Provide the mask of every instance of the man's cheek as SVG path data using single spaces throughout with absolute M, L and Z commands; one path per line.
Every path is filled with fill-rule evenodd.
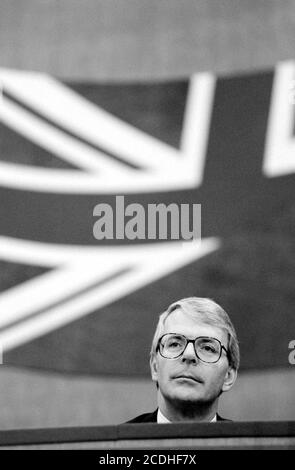
M 211 394 L 218 394 L 221 389 L 223 385 L 223 375 L 214 375 L 216 376 L 207 377 L 207 381 L 206 379 L 204 384 L 206 391 Z
M 165 367 L 162 371 L 161 378 L 162 376 L 162 383 L 167 386 L 175 386 L 175 382 L 173 379 L 173 371 L 171 371 L 169 367 Z

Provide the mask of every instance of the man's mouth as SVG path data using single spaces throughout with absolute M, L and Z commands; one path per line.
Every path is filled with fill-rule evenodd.
M 176 376 L 175 375 L 174 379 L 177 379 L 190 381 L 198 383 L 202 383 L 204 382 L 200 379 L 192 375 L 186 374 L 180 374 Z

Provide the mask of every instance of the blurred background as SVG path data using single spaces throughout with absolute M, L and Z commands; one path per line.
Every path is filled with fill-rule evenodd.
M 60 0 L 1 0 L 0 11 L 0 340 L 4 362 L 0 369 L 0 429 L 117 424 L 156 407 L 156 391 L 149 375 L 149 350 L 158 315 L 174 300 L 193 295 L 212 298 L 225 308 L 236 327 L 241 347 L 241 370 L 235 387 L 221 398 L 220 414 L 235 420 L 295 420 L 295 366 L 290 363 L 290 342 L 295 339 L 295 297 L 294 104 L 295 76 L 294 47 L 295 5 L 293 1 L 258 0 Z M 191 203 L 202 204 L 202 244 L 167 241 L 125 240 L 97 241 L 93 236 L 93 207 L 103 201 L 115 207 L 115 195 L 124 195 L 126 203 Z

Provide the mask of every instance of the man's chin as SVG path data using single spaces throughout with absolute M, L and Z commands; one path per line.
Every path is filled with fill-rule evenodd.
M 198 400 L 203 397 L 204 389 L 204 384 L 195 381 L 183 379 L 177 379 L 173 384 L 173 388 L 176 395 L 183 398 L 183 399 L 194 400 L 192 401 Z
M 180 390 L 174 391 L 174 392 L 171 398 L 175 402 L 191 404 L 195 404 L 200 403 L 205 401 L 204 398 L 203 394 L 194 390 L 190 390 L 182 389 Z

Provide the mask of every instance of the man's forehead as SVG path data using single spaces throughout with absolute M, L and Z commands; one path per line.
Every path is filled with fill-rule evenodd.
M 179 308 L 168 315 L 165 321 L 164 326 L 164 333 L 179 333 L 183 334 L 187 336 L 212 336 L 225 342 L 227 338 L 227 333 L 224 329 L 217 326 L 209 323 L 210 321 L 200 315 L 192 316 L 188 314 L 183 312 L 181 308 Z

